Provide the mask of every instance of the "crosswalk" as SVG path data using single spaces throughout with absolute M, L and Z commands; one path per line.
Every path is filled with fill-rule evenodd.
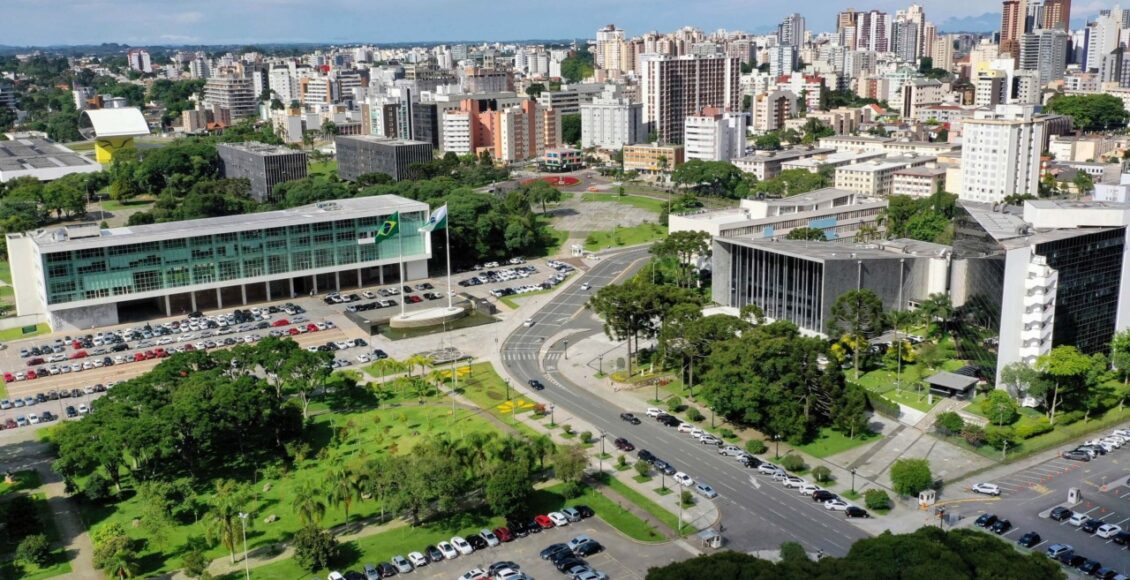
M 502 353 L 502 360 L 519 361 L 533 361 L 543 359 L 539 355 L 539 351 L 533 350 L 509 350 Z M 544 356 L 544 360 L 551 361 L 557 360 L 562 357 L 562 352 L 549 352 Z

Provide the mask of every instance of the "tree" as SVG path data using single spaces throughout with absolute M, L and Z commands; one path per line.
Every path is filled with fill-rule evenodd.
M 885 327 L 886 321 L 883 310 L 882 300 L 871 289 L 861 289 L 847 292 L 838 297 L 831 307 L 830 316 L 827 324 L 829 335 L 850 337 L 855 345 L 853 356 L 853 369 L 857 380 L 859 375 L 859 369 L 868 350 L 867 340 L 881 333 Z
M 292 539 L 291 544 L 295 551 L 295 558 L 299 565 L 308 571 L 313 571 L 329 567 L 333 559 L 337 557 L 340 548 L 337 540 L 330 531 L 308 524 L 298 531 Z
M 485 488 L 485 499 L 493 514 L 507 517 L 522 514 L 526 509 L 534 491 L 533 480 L 529 467 L 521 462 L 508 462 L 500 466 L 487 480 Z
M 200 578 L 206 573 L 207 569 L 212 562 L 201 549 L 192 549 L 185 554 L 182 558 L 182 570 L 189 578 Z
M 1077 199 L 1081 199 L 1089 194 L 1094 188 L 1094 184 L 1092 176 L 1084 171 L 1078 170 L 1075 175 L 1072 182 L 1075 187 L 1075 191 Z
M 561 62 L 561 77 L 565 80 L 571 83 L 575 83 L 580 82 L 592 75 L 594 71 L 593 56 L 586 48 L 583 48 L 573 53 Z
M 16 558 L 26 563 L 42 567 L 50 560 L 50 543 L 44 534 L 40 533 L 30 535 L 22 539 L 18 545 L 15 554 Z
M 780 150 L 782 146 L 780 134 L 776 132 L 770 132 L 765 134 L 758 136 L 754 143 L 755 148 L 761 150 Z
M 1046 107 L 1048 111 L 1072 117 L 1076 127 L 1086 131 L 1100 131 L 1125 127 L 1130 117 L 1122 100 L 1115 96 L 1108 93 L 1099 93 L 1083 95 L 1057 95 L 1048 101 Z
M 1014 422 L 1018 417 L 1018 408 L 1012 397 L 1006 392 L 1002 390 L 993 390 L 981 401 L 980 410 L 990 421 L 998 426 L 1008 425 Z
M 890 469 L 890 476 L 894 491 L 903 496 L 917 496 L 919 492 L 932 487 L 934 482 L 929 463 L 924 459 L 899 459 L 894 462 Z
M 207 536 L 212 540 L 218 540 L 229 552 L 231 563 L 235 562 L 235 549 L 242 530 L 239 515 L 244 507 L 250 500 L 250 494 L 247 488 L 233 480 L 224 479 L 216 482 L 215 491 L 210 502 L 210 508 L 205 518 Z
M 1048 413 L 1049 420 L 1054 426 L 1056 413 L 1064 392 L 1071 393 L 1080 387 L 1081 382 L 1091 365 L 1089 358 L 1078 351 L 1074 346 L 1062 345 L 1054 348 L 1048 353 L 1037 358 L 1036 369 L 1049 377 L 1051 384 L 1041 383 L 1030 394 L 1044 398 L 1044 403 Z
M 864 497 L 866 508 L 874 510 L 880 510 L 889 509 L 891 506 L 891 499 L 885 491 L 878 489 L 870 489 L 864 492 Z
M 337 126 L 335 122 L 330 118 L 326 118 L 323 122 L 321 126 L 321 133 L 324 138 L 329 139 L 337 134 Z
M 285 382 L 290 391 L 298 394 L 302 407 L 302 416 L 304 420 L 308 419 L 309 413 L 310 398 L 313 393 L 320 391 L 331 372 L 332 352 L 311 352 L 304 350 L 294 350 L 282 366 L 282 375 L 286 377 Z
M 137 567 L 137 554 L 132 540 L 126 535 L 125 530 L 120 523 L 113 523 L 95 529 L 91 536 L 94 545 L 93 558 L 93 563 L 96 568 L 104 570 L 112 576 L 116 576 L 120 579 L 128 578 L 133 576 Z
M 675 258 L 678 262 L 680 271 L 679 286 L 690 288 L 692 284 L 692 274 L 695 258 L 704 259 L 709 258 L 711 251 L 711 243 L 709 234 L 701 231 L 678 231 L 670 234 L 665 238 L 651 247 L 650 251 L 654 256 Z
M 651 464 L 641 459 L 634 464 L 634 469 L 638 472 L 639 477 L 644 478 L 649 476 L 651 469 Z
M 1124 330 L 1115 334 L 1111 343 L 1111 362 L 1113 367 L 1122 377 L 1123 382 L 1122 397 L 1119 398 L 1119 408 L 1121 409 L 1130 390 L 1127 386 L 1130 386 L 1130 330 Z
M 562 130 L 562 142 L 578 146 L 581 142 L 581 115 L 579 114 L 566 114 L 561 116 Z
M 844 389 L 842 399 L 834 408 L 832 422 L 833 426 L 842 433 L 848 434 L 850 439 L 854 439 L 854 435 L 868 431 L 868 401 L 863 388 L 853 384 L 847 384 Z
M 576 482 L 581 479 L 588 465 L 588 458 L 582 446 L 578 445 L 561 446 L 555 454 L 553 459 L 555 476 L 563 481 L 568 482 Z
M 1018 361 L 1004 366 L 1001 370 L 1001 378 L 1000 383 L 1008 389 L 1010 395 L 1016 398 L 1022 398 L 1032 391 L 1042 379 L 1040 372 L 1035 369 L 1031 366 L 1021 361 Z
M 826 241 L 827 237 L 822 229 L 810 227 L 801 227 L 790 230 L 785 239 L 794 240 Z
M 954 311 L 949 295 L 945 293 L 935 293 L 928 296 L 919 306 L 917 310 L 923 321 L 928 325 L 927 334 L 933 338 L 940 339 L 947 334 L 953 321 Z
M 540 94 L 546 90 L 546 86 L 542 83 L 531 83 L 525 90 L 526 94 L 531 98 L 535 99 L 540 96 Z
M 301 522 L 306 526 L 313 526 L 319 523 L 325 514 L 326 506 L 322 499 L 325 494 L 312 483 L 307 480 L 296 485 L 292 493 L 292 507 L 299 516 Z
M 354 501 L 360 498 L 361 490 L 361 483 L 358 476 L 354 471 L 342 464 L 338 464 L 331 469 L 327 477 L 328 493 L 328 499 L 335 506 L 344 506 L 344 523 L 348 523 L 350 507 Z

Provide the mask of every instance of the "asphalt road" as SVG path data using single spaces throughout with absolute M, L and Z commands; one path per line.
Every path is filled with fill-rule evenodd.
M 618 414 L 624 410 L 643 415 L 644 409 L 621 409 L 570 381 L 557 371 L 556 362 L 564 345 L 556 341 L 544 358 L 535 356 L 547 340 L 563 332 L 579 338 L 600 330 L 603 326 L 597 318 L 584 310 L 584 305 L 594 291 L 642 265 L 636 262 L 647 257 L 647 248 L 638 248 L 607 256 L 584 276 L 583 280 L 592 285 L 592 291 L 582 291 L 579 284 L 574 283 L 549 302 L 533 317 L 535 324 L 529 327 L 520 327 L 507 338 L 502 347 L 502 360 L 508 371 L 523 383 L 530 378 L 543 378 L 548 387 L 537 394 L 612 436 L 626 436 L 640 449 L 647 449 L 697 480 L 711 485 L 721 494 L 715 501 L 721 513 L 726 536 L 733 549 L 743 551 L 775 549 L 784 541 L 796 541 L 812 552 L 819 550 L 832 555 L 845 555 L 855 541 L 868 537 L 867 533 L 847 522 L 841 512 L 831 512 L 807 498 L 743 467 L 733 459 L 718 456 L 714 447 L 705 447 L 689 438 L 646 418 L 640 426 L 630 426 L 619 419 Z
M 1032 549 L 1043 551 L 1055 543 L 1070 544 L 1077 553 L 1095 559 L 1122 573 L 1130 573 L 1130 547 L 1119 546 L 1110 540 L 1086 533 L 1066 522 L 1056 522 L 1046 516 L 1052 508 L 1066 503 L 1069 488 L 1078 488 L 1082 493 L 1082 503 L 1068 508 L 1086 515 L 1130 530 L 1130 485 L 1126 463 L 1130 457 L 1130 447 L 1123 448 L 1089 462 L 1080 462 L 1056 458 L 1012 474 L 996 482 L 1001 487 L 1003 496 L 998 500 L 987 498 L 971 501 L 953 510 L 960 512 L 966 522 L 984 513 L 992 513 L 1011 522 L 1014 526 L 1003 538 L 1014 542 L 1028 530 L 1039 533 L 1044 542 Z

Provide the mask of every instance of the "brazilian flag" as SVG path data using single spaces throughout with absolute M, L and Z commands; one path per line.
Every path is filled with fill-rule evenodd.
M 399 211 L 389 216 L 381 226 L 374 234 L 374 243 L 379 243 L 384 240 L 396 236 L 399 232 Z

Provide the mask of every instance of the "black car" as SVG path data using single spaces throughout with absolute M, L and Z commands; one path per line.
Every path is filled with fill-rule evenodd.
M 1060 556 L 1059 561 L 1065 565 L 1073 568 L 1081 565 L 1088 560 L 1085 556 L 1071 552 L 1066 552 Z
M 426 547 L 424 552 L 425 556 L 433 563 L 441 561 L 444 559 L 444 555 L 435 545 L 430 545 Z
M 1095 560 L 1086 559 L 1076 567 L 1079 571 L 1089 575 L 1092 574 L 1102 567 L 1101 563 Z
M 526 537 L 529 533 L 528 524 L 519 520 L 507 522 L 507 528 L 511 531 L 512 535 L 519 538 Z
M 1116 534 L 1112 537 L 1112 541 L 1116 544 L 1124 546 L 1130 544 L 1130 531 L 1121 531 Z
M 751 469 L 755 469 L 759 467 L 763 462 L 759 459 L 751 455 L 742 455 L 739 461 L 742 465 L 746 467 Z
M 532 389 L 540 391 L 545 389 L 543 384 L 538 380 L 536 379 L 529 379 L 528 384 Z
M 397 568 L 391 565 L 392 564 L 387 562 L 383 562 L 377 565 L 377 570 L 380 577 L 385 578 L 395 576 L 398 572 Z
M 633 425 L 639 425 L 641 422 L 641 420 L 633 414 L 625 412 L 620 414 L 620 418 L 625 421 Z
M 845 511 L 845 516 L 849 518 L 871 518 L 870 514 L 864 509 L 856 506 L 848 506 Z
M 1091 574 L 1096 578 L 1098 578 L 1101 580 L 1111 580 L 1119 575 L 1115 570 L 1109 569 L 1111 568 L 1102 567 Z
M 384 351 L 380 349 L 375 349 L 372 353 L 372 358 L 377 359 L 375 360 L 380 360 L 388 358 L 388 354 Z
M 352 571 L 348 571 L 343 574 L 345 580 L 366 580 L 366 576 L 360 572 Z
M 977 518 L 975 522 L 974 522 L 976 526 L 984 528 L 988 528 L 994 524 L 997 520 L 996 514 L 986 513 Z
M 1086 533 L 1094 533 L 1098 528 L 1105 523 L 1101 520 L 1092 518 L 1083 523 L 1081 527 L 1082 531 Z
M 1060 522 L 1069 519 L 1073 515 L 1073 511 L 1065 507 L 1060 506 L 1053 509 L 1050 513 L 1049 517 L 1054 521 Z
M 653 462 L 653 466 L 659 471 L 668 476 L 673 476 L 677 471 L 673 466 L 662 460 L 657 459 Z
M 660 417 L 660 422 L 664 425 L 668 427 L 677 427 L 683 422 L 675 416 L 667 415 L 661 418 Z
M 546 560 L 550 559 L 555 554 L 562 551 L 569 551 L 568 545 L 561 543 L 557 543 L 549 545 L 539 553 L 540 559 Z
M 526 522 L 526 528 L 528 533 L 535 534 L 540 533 L 542 530 L 541 525 L 532 519 Z
M 815 502 L 824 502 L 832 499 L 836 499 L 838 496 L 834 493 L 827 490 L 815 490 L 812 495 L 812 500 Z
M 72 406 L 68 406 L 65 408 L 65 412 L 68 418 L 74 418 L 78 416 L 77 410 Z
M 573 549 L 574 554 L 581 557 L 589 556 L 593 554 L 598 553 L 604 550 L 604 547 L 598 542 L 594 540 L 590 540 L 580 544 Z
M 410 294 L 414 292 L 414 291 L 410 286 L 404 285 L 402 288 L 404 294 Z
M 475 551 L 483 550 L 487 548 L 488 544 L 486 540 L 480 536 L 476 534 L 472 534 L 467 537 L 466 540 L 471 546 Z
M 1000 519 L 993 523 L 991 527 L 991 531 L 999 535 L 1007 532 L 1013 527 L 1010 521 L 1006 519 Z
M 586 565 L 585 561 L 579 558 L 573 556 L 569 553 L 570 555 L 558 558 L 554 560 L 554 565 L 557 570 L 562 571 L 578 565 Z
M 594 510 L 588 506 L 582 504 L 578 504 L 573 506 L 573 507 L 580 515 L 582 519 L 586 519 L 594 516 L 595 514 Z
M 649 463 L 653 463 L 656 458 L 652 453 L 645 449 L 640 449 L 637 453 L 638 460 L 639 459 Z
M 1021 536 L 1017 542 L 1017 544 L 1026 548 L 1030 548 L 1042 542 L 1041 536 L 1035 532 L 1027 532 Z
M 618 438 L 614 440 L 614 445 L 617 449 L 622 451 L 629 452 L 635 449 L 634 445 L 630 443 L 627 439 L 623 438 Z
M 1070 460 L 1081 461 L 1087 462 L 1091 460 L 1090 455 L 1084 452 L 1080 451 L 1069 451 L 1062 454 L 1062 458 Z

